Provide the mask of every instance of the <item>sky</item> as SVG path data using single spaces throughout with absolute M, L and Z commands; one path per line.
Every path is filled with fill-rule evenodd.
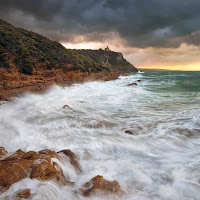
M 139 68 L 149 68 L 179 70 L 200 70 L 200 0 L 0 0 L 0 18 L 9 22 L 15 26 L 20 27 L 39 33 L 63 44 L 66 48 L 97 49 L 109 46 L 111 50 L 123 53 L 124 57 L 135 66 Z

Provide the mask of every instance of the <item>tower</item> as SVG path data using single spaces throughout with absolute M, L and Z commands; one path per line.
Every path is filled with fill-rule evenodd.
M 108 46 L 105 48 L 105 51 L 111 51 Z

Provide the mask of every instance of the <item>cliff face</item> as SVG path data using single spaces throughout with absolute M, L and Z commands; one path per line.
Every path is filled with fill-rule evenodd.
M 122 54 L 122 53 L 110 51 L 100 50 L 76 50 L 74 51 L 85 56 L 87 56 L 89 57 L 101 65 L 105 67 L 107 67 L 111 70 L 116 70 L 121 71 L 127 73 L 134 72 L 138 72 L 137 68 L 136 68 L 125 59 L 124 58 Z

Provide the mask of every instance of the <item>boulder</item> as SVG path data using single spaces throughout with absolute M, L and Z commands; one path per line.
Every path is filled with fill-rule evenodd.
M 52 162 L 51 158 L 55 158 L 60 159 L 59 154 L 54 151 L 46 149 L 38 152 L 30 151 L 26 153 L 24 152 L 20 149 L 13 154 L 6 157 L 4 156 L 8 153 L 7 152 L 2 146 L 0 149 L 0 155 L 4 155 L 0 161 L 0 187 L 8 187 L 24 178 L 31 178 L 31 179 L 35 178 L 39 180 L 50 180 L 55 181 L 60 184 L 64 185 L 70 182 L 65 179 L 63 172 L 61 168 L 57 163 L 53 162 Z M 63 150 L 63 153 L 68 156 L 70 161 L 74 167 L 80 171 L 81 171 L 81 169 L 78 162 L 75 154 L 69 150 Z
M 84 184 L 83 188 L 80 189 L 80 192 L 81 190 L 83 196 L 98 195 L 114 195 L 121 196 L 125 193 L 124 192 L 121 188 L 119 184 L 116 180 L 112 181 L 105 180 L 103 177 L 104 176 L 97 175 L 97 176 L 93 178 L 88 182 Z

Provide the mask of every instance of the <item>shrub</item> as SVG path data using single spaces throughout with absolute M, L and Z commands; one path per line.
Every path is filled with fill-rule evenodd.
M 9 68 L 9 63 L 3 62 L 3 67 L 7 69 Z
M 55 67 L 56 64 L 52 63 L 50 63 L 45 67 L 48 69 L 53 69 L 51 68 Z
M 24 64 L 28 64 L 32 63 L 32 59 L 31 61 L 28 57 L 24 57 L 26 58 L 21 59 L 21 62 Z
M 45 58 L 44 57 L 40 57 L 39 60 L 39 62 L 45 62 Z
M 20 72 L 25 74 L 32 75 L 33 69 L 32 65 L 28 64 L 24 65 L 20 67 Z

